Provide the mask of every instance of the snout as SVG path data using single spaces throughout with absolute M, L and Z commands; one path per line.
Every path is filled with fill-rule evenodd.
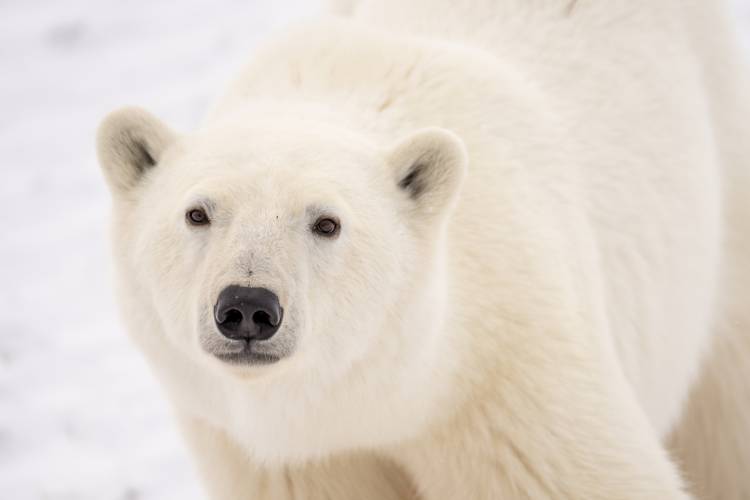
M 216 325 L 221 334 L 230 339 L 235 340 L 258 341 L 270 339 L 278 330 L 281 325 L 283 317 L 283 309 L 276 294 L 265 288 L 247 287 L 233 285 L 227 287 L 220 293 L 214 308 L 214 317 Z

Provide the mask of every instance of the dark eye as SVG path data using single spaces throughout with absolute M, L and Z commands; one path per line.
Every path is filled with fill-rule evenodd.
M 322 217 L 317 220 L 313 226 L 313 232 L 321 236 L 330 238 L 335 237 L 338 233 L 340 229 L 340 224 L 337 218 L 331 217 Z
M 186 214 L 186 219 L 189 224 L 194 225 L 204 225 L 210 222 L 206 212 L 202 209 L 197 208 L 189 210 Z

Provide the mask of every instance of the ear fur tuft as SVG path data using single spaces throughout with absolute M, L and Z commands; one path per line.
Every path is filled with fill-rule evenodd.
M 164 152 L 175 140 L 175 134 L 157 118 L 141 108 L 128 107 L 117 110 L 106 116 L 99 127 L 97 135 L 97 151 L 100 164 L 113 195 L 123 194 L 137 185 L 144 173 L 157 165 L 162 157 Z
M 444 129 L 434 127 L 420 130 L 400 142 L 390 155 L 388 161 L 393 171 L 398 187 L 404 191 L 420 210 L 426 213 L 441 212 L 450 207 L 457 196 L 466 173 L 468 160 L 463 142 L 454 134 Z

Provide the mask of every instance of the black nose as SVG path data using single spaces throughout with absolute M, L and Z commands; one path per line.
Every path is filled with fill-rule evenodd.
M 219 331 L 225 336 L 231 339 L 260 340 L 265 340 L 273 336 L 280 327 L 283 315 L 283 310 L 276 295 L 268 289 L 233 285 L 226 288 L 220 293 L 214 309 L 214 318 Z

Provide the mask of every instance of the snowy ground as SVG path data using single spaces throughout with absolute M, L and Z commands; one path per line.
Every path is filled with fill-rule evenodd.
M 117 322 L 112 298 L 106 232 L 109 198 L 95 162 L 93 140 L 97 122 L 107 111 L 124 104 L 139 104 L 151 110 L 179 130 L 194 127 L 213 98 L 246 59 L 253 46 L 272 29 L 317 10 L 317 3 L 300 0 L 183 0 L 179 2 L 163 0 L 66 0 L 0 0 L 0 200 L 4 200 L 0 246 L 0 500 L 99 500 L 202 499 L 193 471 L 154 379 Z M 750 0 L 739 0 L 736 9 L 743 26 L 750 27 Z

